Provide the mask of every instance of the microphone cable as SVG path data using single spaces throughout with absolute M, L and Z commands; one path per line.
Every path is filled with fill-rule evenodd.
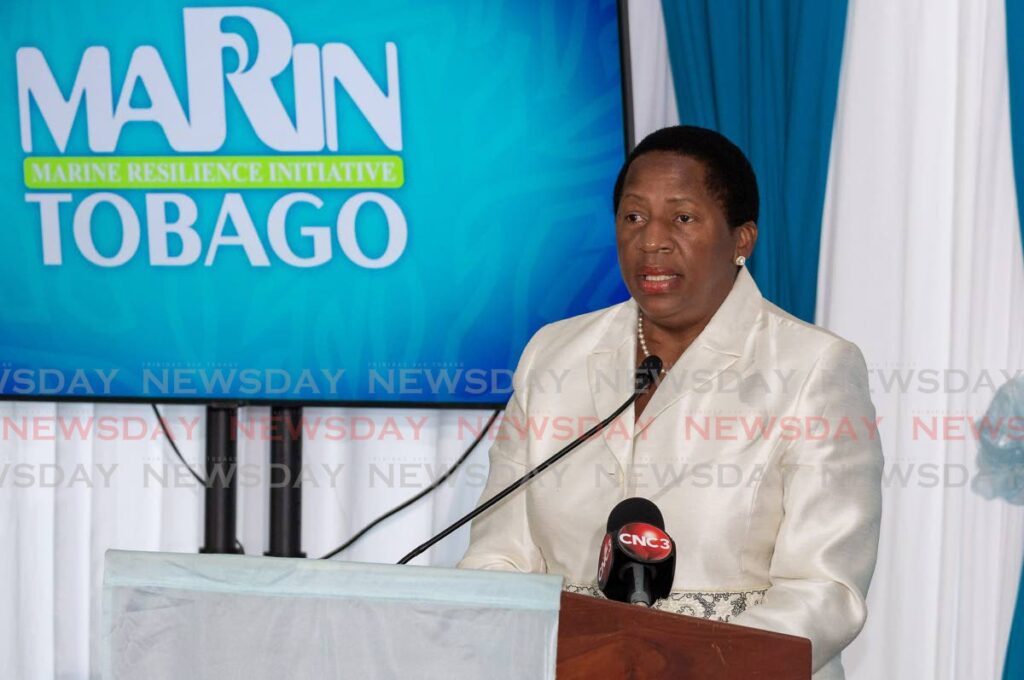
M 192 476 L 201 486 L 206 487 L 207 482 L 185 459 L 178 448 L 155 402 L 150 404 L 161 429 L 176 456 Z
M 445 529 L 414 549 L 398 561 L 397 565 L 404 565 L 436 544 L 525 485 L 602 430 L 637 400 L 655 382 L 662 371 L 663 363 L 659 356 L 649 354 L 636 370 L 633 394 L 610 415 L 519 478 L 463 516 Z
M 478 435 L 465 451 L 445 473 L 429 486 L 394 508 L 374 520 L 355 534 L 343 544 L 326 554 L 319 559 L 330 559 L 350 547 L 380 523 L 412 505 L 438 488 L 460 467 L 485 437 L 500 413 L 500 409 L 495 409 Z

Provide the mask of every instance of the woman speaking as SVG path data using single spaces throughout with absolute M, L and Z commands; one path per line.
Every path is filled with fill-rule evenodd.
M 518 492 L 474 521 L 463 567 L 563 574 L 570 590 L 601 596 L 596 585 L 597 560 L 610 510 L 623 499 L 639 495 L 656 503 L 677 546 L 673 589 L 655 608 L 809 637 L 816 680 L 844 677 L 839 654 L 859 632 L 866 618 L 865 597 L 875 563 L 881 507 L 880 479 L 882 456 L 864 361 L 855 345 L 789 315 L 764 299 L 745 266 L 756 244 L 759 200 L 755 174 L 741 150 L 716 132 L 689 126 L 667 128 L 649 135 L 628 155 L 613 192 L 619 262 L 631 298 L 622 304 L 541 327 L 524 350 L 514 380 L 514 392 L 490 457 L 491 470 L 483 498 L 489 497 L 629 399 L 636 367 L 649 355 L 659 355 L 665 367 L 653 386 L 615 423 Z

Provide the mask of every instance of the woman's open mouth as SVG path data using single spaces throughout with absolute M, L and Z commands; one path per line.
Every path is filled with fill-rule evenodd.
M 640 287 L 643 292 L 647 294 L 657 294 L 667 292 L 676 286 L 679 282 L 681 277 L 676 273 L 668 269 L 657 267 L 642 267 L 639 271 L 639 277 Z

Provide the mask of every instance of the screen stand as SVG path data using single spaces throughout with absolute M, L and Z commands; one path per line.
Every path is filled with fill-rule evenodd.
M 302 407 L 273 406 L 271 410 L 272 433 L 270 447 L 270 459 L 271 465 L 269 499 L 270 514 L 269 521 L 269 548 L 264 555 L 276 557 L 306 557 L 305 553 L 301 550 L 302 470 Z
M 237 421 L 238 407 L 234 404 L 209 404 L 206 409 L 206 477 L 204 531 L 204 544 L 200 549 L 200 553 L 242 553 L 236 534 L 237 439 L 235 429 Z

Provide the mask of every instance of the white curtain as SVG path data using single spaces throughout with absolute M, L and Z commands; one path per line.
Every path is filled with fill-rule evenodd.
M 627 3 L 630 40 L 631 73 L 632 77 L 635 141 L 639 142 L 648 134 L 658 129 L 679 123 L 673 78 L 669 59 L 666 32 L 660 0 L 631 0 Z
M 859 344 L 875 372 L 872 382 L 887 462 L 882 544 L 870 596 L 868 625 L 845 657 L 849 675 L 855 678 L 1000 678 L 1024 544 L 1024 515 L 1019 507 L 982 499 L 964 481 L 973 474 L 977 443 L 963 419 L 982 416 L 996 387 L 1024 365 L 1024 256 L 1021 249 L 1011 157 L 1004 0 L 937 0 L 927 3 L 851 0 L 824 218 L 817 321 Z M 913 377 L 906 388 L 885 387 L 880 377 L 898 374 Z M 946 418 L 952 429 L 932 435 L 920 426 Z M 923 371 L 935 371 L 948 383 L 936 391 Z M 932 484 L 930 465 L 949 475 L 942 484 Z

